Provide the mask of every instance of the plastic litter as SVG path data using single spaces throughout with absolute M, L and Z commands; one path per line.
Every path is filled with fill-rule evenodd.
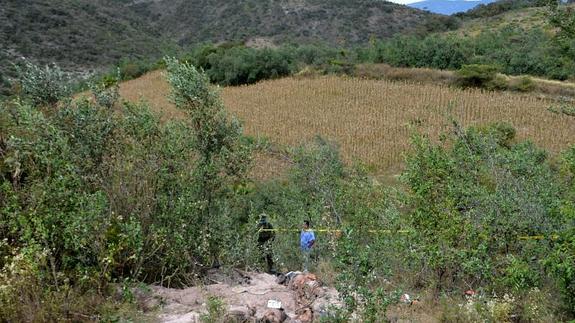
M 282 305 L 281 301 L 273 300 L 268 300 L 267 307 L 267 308 L 276 309 L 281 309 L 282 307 Z

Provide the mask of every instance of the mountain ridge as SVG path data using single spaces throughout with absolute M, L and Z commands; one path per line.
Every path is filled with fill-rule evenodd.
M 355 44 L 369 41 L 372 38 L 387 38 L 399 33 L 424 33 L 432 31 L 441 31 L 454 27 L 455 20 L 386 1 L 376 0 L 333 0 L 329 1 L 311 0 L 248 0 L 237 2 L 222 0 L 156 0 L 135 3 L 131 5 L 137 12 L 152 19 L 151 24 L 177 40 L 179 44 L 184 45 L 205 41 L 227 41 L 240 40 L 247 41 L 253 38 L 266 38 L 276 42 L 315 42 L 320 41 L 333 44 Z

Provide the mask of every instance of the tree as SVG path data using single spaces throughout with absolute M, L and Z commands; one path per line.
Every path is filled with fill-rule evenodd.
M 188 113 L 190 125 L 193 132 L 194 144 L 198 159 L 194 174 L 196 190 L 199 199 L 201 213 L 198 225 L 206 227 L 205 235 L 206 247 L 213 257 L 217 257 L 221 240 L 217 234 L 221 234 L 222 214 L 229 187 L 242 179 L 249 163 L 249 150 L 241 144 L 242 128 L 237 120 L 229 118 L 217 91 L 209 82 L 208 76 L 188 63 L 181 63 L 173 58 L 165 58 L 168 73 L 167 78 L 172 87 L 172 98 L 177 107 Z

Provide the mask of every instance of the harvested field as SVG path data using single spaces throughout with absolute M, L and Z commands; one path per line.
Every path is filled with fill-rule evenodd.
M 263 82 L 249 86 L 222 88 L 222 96 L 228 109 L 244 123 L 245 130 L 248 135 L 266 137 L 276 144 L 293 146 L 310 140 L 317 135 L 338 142 L 346 161 L 360 160 L 379 172 L 395 169 L 402 163 L 404 154 L 408 151 L 410 134 L 416 130 L 429 134 L 433 138 L 450 129 L 450 117 L 466 126 L 501 121 L 509 122 L 516 128 L 519 139 L 530 139 L 555 154 L 575 142 L 575 119 L 567 115 L 552 113 L 548 109 L 554 102 L 533 95 L 504 92 L 490 92 L 474 89 L 463 90 L 444 86 L 352 78 L 330 76 L 315 78 L 288 78 Z M 167 101 L 168 88 L 161 71 L 156 71 L 136 80 L 123 83 L 121 90 L 122 96 L 129 100 L 145 99 L 166 118 L 179 117 L 183 114 Z

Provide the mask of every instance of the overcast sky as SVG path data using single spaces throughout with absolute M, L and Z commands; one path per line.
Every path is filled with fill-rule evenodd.
M 388 1 L 395 2 L 393 3 L 406 4 L 413 3 L 422 1 L 424 0 L 386 0 Z M 468 1 L 474 1 L 472 0 L 465 0 Z

